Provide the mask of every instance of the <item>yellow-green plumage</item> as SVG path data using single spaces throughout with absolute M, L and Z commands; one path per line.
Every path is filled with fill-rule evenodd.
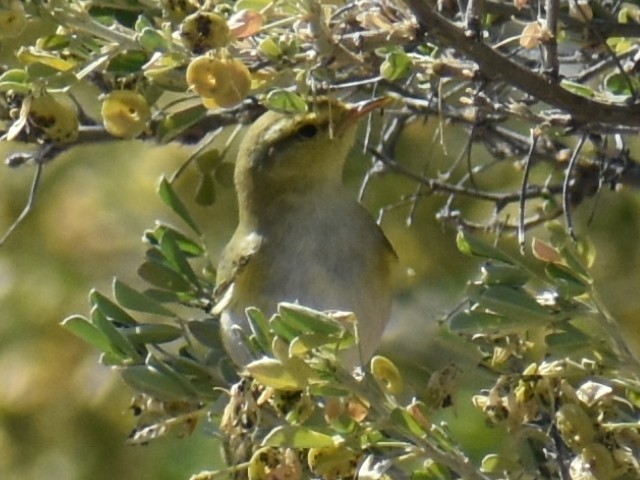
M 361 348 L 345 361 L 355 364 L 368 360 L 378 346 L 389 316 L 392 295 L 391 272 L 396 256 L 388 241 L 370 215 L 342 185 L 342 169 L 348 153 L 354 143 L 358 118 L 363 113 L 356 107 L 324 99 L 309 114 L 291 115 L 269 112 L 260 117 L 248 130 L 240 146 L 235 173 L 235 181 L 239 204 L 239 226 L 223 252 L 218 268 L 219 298 L 226 292 L 221 322 L 225 346 L 236 363 L 242 366 L 252 360 L 238 339 L 236 327 L 249 331 L 244 309 L 255 305 L 267 314 L 273 313 L 278 302 L 296 302 L 320 310 L 353 311 L 358 317 Z

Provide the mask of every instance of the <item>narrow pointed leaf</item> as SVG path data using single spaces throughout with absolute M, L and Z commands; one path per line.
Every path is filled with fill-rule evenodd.
M 89 295 L 90 303 L 100 309 L 103 314 L 112 321 L 123 326 L 132 327 L 138 325 L 137 321 L 123 309 L 107 297 L 96 290 L 92 289 Z
M 174 313 L 164 307 L 159 303 L 147 296 L 120 281 L 116 278 L 113 283 L 113 289 L 116 300 L 124 307 L 131 310 L 171 317 L 175 317 Z
M 115 353 L 113 348 L 107 336 L 84 317 L 79 315 L 73 315 L 62 321 L 62 326 L 86 342 L 97 348 L 102 352 L 106 352 Z
M 160 196 L 164 203 L 168 206 L 196 233 L 200 235 L 201 233 L 197 225 L 191 216 L 188 210 L 175 192 L 172 186 L 164 176 L 161 180 L 158 188 Z

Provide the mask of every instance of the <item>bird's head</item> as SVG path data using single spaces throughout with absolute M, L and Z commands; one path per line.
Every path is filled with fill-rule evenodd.
M 240 202 L 269 202 L 288 194 L 340 185 L 344 162 L 355 140 L 356 127 L 361 117 L 384 103 L 385 99 L 378 99 L 356 104 L 347 104 L 328 98 L 323 98 L 316 101 L 307 113 L 287 114 L 270 111 L 261 116 L 248 130 L 240 145 L 235 171 L 235 182 Z

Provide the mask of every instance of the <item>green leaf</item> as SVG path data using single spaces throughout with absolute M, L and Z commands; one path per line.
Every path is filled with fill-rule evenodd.
M 171 113 L 164 117 L 158 126 L 158 138 L 161 143 L 168 143 L 174 139 L 184 131 L 201 120 L 207 113 L 207 108 L 200 104 L 183 109 L 177 112 Z
M 195 320 L 187 322 L 187 327 L 189 331 L 198 342 L 205 346 L 215 350 L 222 350 L 223 348 L 219 331 L 219 325 L 217 322 L 204 320 L 205 321 Z
M 260 42 L 258 46 L 258 50 L 269 59 L 273 61 L 278 61 L 283 54 L 282 49 L 275 40 L 271 37 L 266 37 Z
M 505 333 L 512 331 L 520 331 L 528 328 L 540 326 L 540 320 L 535 317 L 533 318 L 513 317 L 501 315 L 475 310 L 458 312 L 449 319 L 449 327 L 453 332 L 476 333 L 486 333 L 498 331 L 498 332 Z
M 205 249 L 197 242 L 191 239 L 179 231 L 170 226 L 162 224 L 158 224 L 154 230 L 150 232 L 149 231 L 145 232 L 145 239 L 154 245 L 159 245 L 164 235 L 170 232 L 180 249 L 186 256 L 191 258 L 195 257 L 199 257 L 205 254 Z
M 160 304 L 149 297 L 125 284 L 116 278 L 113 283 L 113 287 L 114 295 L 119 304 L 128 309 L 148 313 L 171 317 L 175 317 L 175 314 Z
M 144 28 L 139 36 L 138 40 L 140 44 L 146 51 L 151 52 L 162 52 L 167 50 L 169 46 L 166 39 L 161 33 L 156 30 L 152 28 Z
M 200 284 L 199 279 L 193 270 L 186 257 L 182 251 L 177 240 L 171 231 L 166 231 L 160 240 L 160 247 L 162 252 L 171 263 L 178 269 L 179 273 L 188 279 L 196 289 L 200 289 Z
M 344 333 L 340 335 L 330 335 L 313 333 L 307 334 L 301 334 L 292 340 L 289 347 L 289 355 L 292 356 L 296 355 L 299 356 L 315 348 L 332 346 L 335 350 L 342 350 L 350 348 L 356 344 L 356 337 L 345 330 Z
M 456 237 L 456 243 L 459 250 L 464 254 L 471 256 L 475 256 L 497 260 L 512 265 L 517 264 L 514 260 L 501 251 L 485 242 L 460 230 Z
M 183 385 L 159 371 L 146 365 L 137 365 L 122 369 L 120 373 L 123 379 L 129 386 L 138 391 L 163 400 L 182 400 L 191 397 L 192 393 L 184 389 Z
M 269 320 L 269 327 L 275 334 L 283 339 L 288 342 L 294 339 L 300 332 L 297 330 L 292 328 L 285 322 L 284 322 L 280 316 L 276 314 L 272 316 Z
M 173 369 L 174 368 L 164 361 L 152 355 L 148 355 L 145 362 L 148 367 L 161 373 L 175 382 L 181 385 L 184 390 L 192 395 L 198 395 L 196 390 L 185 376 L 181 375 Z M 168 361 L 173 361 L 170 357 Z
M 138 325 L 138 322 L 123 309 L 107 297 L 96 290 L 92 289 L 89 296 L 90 303 L 98 308 L 105 316 L 118 325 L 129 327 L 133 327 Z
M 272 0 L 238 0 L 234 5 L 234 10 L 237 12 L 245 9 L 248 10 L 252 10 L 260 12 L 266 7 L 272 5 Z
M 248 373 L 259 382 L 268 387 L 281 390 L 300 390 L 306 387 L 309 383 L 310 379 L 315 376 L 313 371 L 303 360 L 292 358 L 290 362 L 286 364 L 279 360 L 266 357 L 249 363 L 245 368 Z
M 278 305 L 278 312 L 280 315 L 283 323 L 287 326 L 289 330 L 296 332 L 296 334 L 303 333 L 316 333 L 326 335 L 338 335 L 345 331 L 345 327 L 332 318 L 325 314 L 310 308 L 295 304 L 283 302 Z
M 144 324 L 136 327 L 123 329 L 121 331 L 126 338 L 131 342 L 135 344 L 158 344 L 171 342 L 182 337 L 183 332 L 181 328 L 172 325 L 164 324 Z
M 380 67 L 380 73 L 382 77 L 389 81 L 394 81 L 399 80 L 407 76 L 411 70 L 413 65 L 410 57 L 403 51 L 397 50 L 389 53 Z
M 529 322 L 537 320 L 544 321 L 550 321 L 555 318 L 547 309 L 540 304 L 524 290 L 497 285 L 493 285 L 475 292 L 472 288 L 469 292 L 469 297 L 481 307 L 497 314 L 515 319 L 519 319 L 523 322 Z
M 79 315 L 74 315 L 66 318 L 61 324 L 65 328 L 86 342 L 103 352 L 115 353 L 107 336 L 84 317 Z
M 201 233 L 195 222 L 191 216 L 188 210 L 175 192 L 167 179 L 163 176 L 160 182 L 158 190 L 159 190 L 159 194 L 164 203 L 168 206 L 188 225 L 192 228 L 195 233 L 201 236 Z
M 607 91 L 612 94 L 618 96 L 631 97 L 640 86 L 640 83 L 636 77 L 628 74 L 623 74 L 619 72 L 613 72 L 606 76 L 604 82 L 604 86 Z
M 506 264 L 497 264 L 488 262 L 481 267 L 482 273 L 482 283 L 489 285 L 502 285 L 514 287 L 524 286 L 531 278 L 529 273 L 519 266 L 515 266 Z
M 396 426 L 408 431 L 413 435 L 418 438 L 423 438 L 427 435 L 425 431 L 409 412 L 401 408 L 395 408 L 391 413 L 389 419 L 392 425 Z
M 141 51 L 137 50 L 137 51 L 130 50 L 121 53 L 112 58 L 109 62 L 107 69 L 108 72 L 116 74 L 130 74 L 139 72 L 148 60 L 148 55 Z
M 570 92 L 587 98 L 594 98 L 595 94 L 594 90 L 591 88 L 582 84 L 564 79 L 560 83 L 561 87 Z
M 132 343 L 114 326 L 112 322 L 108 320 L 98 308 L 94 307 L 91 312 L 91 320 L 94 326 L 102 332 L 109 341 L 112 347 L 108 353 L 118 354 L 122 357 L 130 358 L 134 360 L 140 359 L 140 355 L 136 350 Z
M 331 436 L 299 426 L 288 425 L 274 428 L 263 440 L 262 445 L 267 446 L 272 446 L 296 448 L 322 448 L 335 446 L 335 442 Z
M 586 282 L 567 267 L 559 264 L 555 264 L 551 263 L 546 265 L 545 272 L 549 278 L 553 281 L 557 288 L 564 294 L 572 297 L 581 295 L 589 290 L 589 286 Z
M 0 75 L 0 83 L 12 82 L 20 84 L 29 84 L 29 77 L 27 71 L 20 69 L 11 69 L 6 71 Z
M 483 458 L 480 470 L 485 473 L 496 474 L 501 476 L 505 472 L 522 472 L 522 467 L 518 462 L 503 455 L 493 454 L 489 454 Z
M 181 275 L 165 265 L 154 261 L 146 261 L 138 267 L 137 273 L 144 280 L 157 287 L 167 289 L 176 292 L 186 292 L 192 289 L 192 285 Z
M 306 113 L 308 108 L 307 104 L 302 97 L 295 93 L 284 90 L 274 90 L 268 94 L 264 102 L 265 106 L 271 110 L 283 113 Z
M 254 307 L 248 307 L 245 312 L 252 332 L 254 334 L 256 343 L 262 352 L 269 352 L 271 349 L 271 344 L 273 339 L 273 335 L 269 327 L 269 322 L 266 316 L 258 309 Z

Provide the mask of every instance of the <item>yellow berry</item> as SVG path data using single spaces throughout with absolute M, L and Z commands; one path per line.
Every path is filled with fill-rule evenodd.
M 337 446 L 320 448 L 311 448 L 308 453 L 308 465 L 312 472 L 324 480 L 332 480 L 344 478 L 354 478 L 360 454 L 342 445 Z
M 219 59 L 206 56 L 202 56 L 194 59 L 188 66 L 186 76 L 188 84 L 193 91 L 205 99 L 210 99 L 204 104 L 210 108 L 222 107 L 228 108 L 237 104 L 244 100 L 250 91 L 251 83 L 250 73 L 244 63 L 235 59 Z
M 71 102 L 71 100 L 61 95 L 53 95 L 48 93 L 44 93 L 36 97 L 32 97 L 29 109 L 28 119 L 31 124 L 43 131 L 47 138 L 55 143 L 61 144 L 73 142 L 78 138 L 79 123 L 76 111 Z
M 402 375 L 395 365 L 388 358 L 381 356 L 375 356 L 371 359 L 371 363 L 370 365 L 372 374 L 377 381 L 383 386 L 384 390 L 391 394 L 400 394 L 404 387 Z
M 9 38 L 18 36 L 25 28 L 27 21 L 26 14 L 22 2 L 19 0 L 0 0 L 0 38 Z
M 127 90 L 113 91 L 104 97 L 102 104 L 101 112 L 105 128 L 111 135 L 122 138 L 135 138 L 145 131 L 151 116 L 151 112 L 145 98 L 139 93 Z
M 225 19 L 220 15 L 210 12 L 197 12 L 186 17 L 180 27 L 180 34 L 185 46 L 195 53 L 203 53 L 209 50 L 226 46 L 230 39 L 230 29 Z
M 260 448 L 252 456 L 247 470 L 248 480 L 275 480 L 279 479 L 298 480 L 302 479 L 302 469 L 299 460 L 292 449 L 283 450 L 276 447 L 269 446 Z

